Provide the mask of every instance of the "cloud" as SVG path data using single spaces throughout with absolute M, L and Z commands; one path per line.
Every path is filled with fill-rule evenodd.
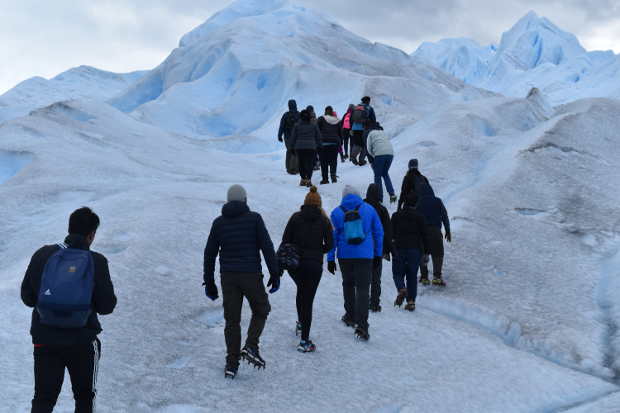
M 113 0 L 91 1 L 56 0 L 43 2 L 39 0 L 0 0 L 3 17 L 0 33 L 2 44 L 0 51 L 0 93 L 22 80 L 36 75 L 51 77 L 69 68 L 83 64 L 118 72 L 152 68 L 162 61 L 178 43 L 181 36 L 231 2 L 230 0 Z M 422 41 L 435 41 L 447 37 L 471 37 L 483 44 L 497 43 L 502 33 L 530 10 L 546 16 L 560 27 L 577 35 L 587 49 L 610 49 L 620 41 L 620 4 L 615 0 L 516 0 L 504 1 L 500 10 L 495 0 L 360 0 L 353 2 L 328 0 L 297 0 L 299 4 L 317 9 L 333 17 L 347 28 L 362 36 L 412 52 Z

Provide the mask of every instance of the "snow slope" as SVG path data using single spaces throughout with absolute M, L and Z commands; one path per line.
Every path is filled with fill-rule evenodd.
M 510 96 L 524 97 L 532 87 L 537 87 L 550 97 L 552 104 L 559 104 L 590 97 L 601 97 L 620 98 L 620 85 L 617 74 L 620 69 L 620 58 L 611 52 L 587 52 L 573 34 L 563 31 L 546 18 L 537 16 L 534 12 L 530 12 L 516 23 L 510 30 L 503 34 L 499 46 L 482 47 L 470 39 L 446 39 L 436 43 L 425 43 L 412 55 L 418 60 L 432 65 L 472 85 Z

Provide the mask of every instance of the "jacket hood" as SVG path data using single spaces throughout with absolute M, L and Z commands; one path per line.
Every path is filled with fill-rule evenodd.
M 325 115 L 323 116 L 327 123 L 334 125 L 338 124 L 340 121 L 340 119 L 336 116 Z
M 232 201 L 225 204 L 222 209 L 222 216 L 229 218 L 234 218 L 239 216 L 250 211 L 250 210 L 245 202 L 237 201 Z
M 312 205 L 303 205 L 301 208 L 300 215 L 303 220 L 313 222 L 321 218 L 322 214 L 320 209 L 316 206 Z
M 292 99 L 288 101 L 288 103 L 289 111 L 296 112 L 298 111 L 296 100 Z
M 354 194 L 347 194 L 343 199 L 341 204 L 345 209 L 349 210 L 357 208 L 357 207 L 363 203 L 363 202 L 362 198 L 358 195 Z
M 377 185 L 373 183 L 371 183 L 368 188 L 366 195 L 366 201 L 370 203 L 380 203 L 379 198 L 379 193 Z

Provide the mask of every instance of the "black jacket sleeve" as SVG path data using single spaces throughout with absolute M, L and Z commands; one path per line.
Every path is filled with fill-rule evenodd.
M 333 228 L 330 221 L 327 217 L 324 218 L 325 224 L 324 222 L 323 239 L 324 242 L 323 247 L 323 253 L 327 253 L 332 250 L 334 246 L 333 229 Z
M 441 217 L 446 233 L 451 233 L 449 218 L 447 211 L 443 202 L 440 198 L 439 201 L 441 209 Z
M 98 314 L 104 315 L 111 314 L 116 306 L 117 302 L 117 298 L 115 295 L 114 289 L 109 270 L 108 261 L 104 256 L 98 254 L 94 254 L 96 272 L 95 277 L 95 285 L 93 295 L 93 307 Z
M 282 117 L 280 123 L 278 133 L 278 139 L 282 139 L 284 134 L 285 128 L 285 121 L 287 117 L 288 113 L 285 113 Z
M 282 241 L 283 244 L 288 243 L 293 243 L 294 239 L 294 222 L 296 214 L 293 214 L 289 220 L 284 231 Z
M 36 305 L 37 297 L 37 292 L 34 291 L 32 283 L 33 276 L 37 269 L 38 265 L 36 265 L 40 251 L 37 251 L 32 257 L 27 269 L 21 285 L 21 296 L 23 303 L 27 306 L 32 308 Z
M 322 136 L 318 126 L 316 126 L 315 131 L 315 136 L 317 148 L 320 148 L 322 145 Z
M 428 254 L 429 252 L 429 244 L 430 246 L 429 238 L 429 234 L 428 232 L 425 218 L 422 215 L 418 214 L 418 218 L 417 219 L 420 230 L 421 237 L 422 249 L 423 254 Z
M 259 247 L 262 252 L 264 257 L 267 264 L 268 269 L 271 276 L 279 276 L 280 274 L 278 263 L 273 244 L 269 234 L 266 228 L 263 220 L 261 216 L 257 214 L 257 233 L 258 237 Z
M 203 275 L 205 284 L 214 281 L 215 277 L 215 261 L 220 249 L 220 245 L 218 225 L 219 221 L 220 220 L 216 219 L 212 226 L 204 252 L 204 265 L 203 267 L 204 275 Z
M 393 249 L 393 233 L 392 224 L 388 210 L 384 207 L 382 207 L 382 221 L 384 229 L 384 253 L 391 253 Z

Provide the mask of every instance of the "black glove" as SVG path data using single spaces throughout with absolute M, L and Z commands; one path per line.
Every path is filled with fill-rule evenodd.
M 205 286 L 205 295 L 210 299 L 213 301 L 217 300 L 219 297 L 218 289 L 216 285 L 214 280 L 210 280 L 207 282 L 202 284 Z
M 278 141 L 281 142 L 283 142 L 283 138 L 282 137 L 278 137 Z
M 334 275 L 337 269 L 335 261 L 329 261 L 328 263 L 328 267 L 327 267 L 329 272 Z
M 375 257 L 373 261 L 373 267 L 375 268 L 379 268 L 379 265 L 380 267 L 382 261 L 382 257 L 380 256 L 376 257 Z
M 446 241 L 447 240 L 450 244 L 452 240 L 451 236 L 451 232 L 446 232 L 445 237 Z
M 280 287 L 280 276 L 278 275 L 272 275 L 269 280 L 267 284 L 267 287 L 272 287 L 269 291 L 270 295 L 278 291 Z

